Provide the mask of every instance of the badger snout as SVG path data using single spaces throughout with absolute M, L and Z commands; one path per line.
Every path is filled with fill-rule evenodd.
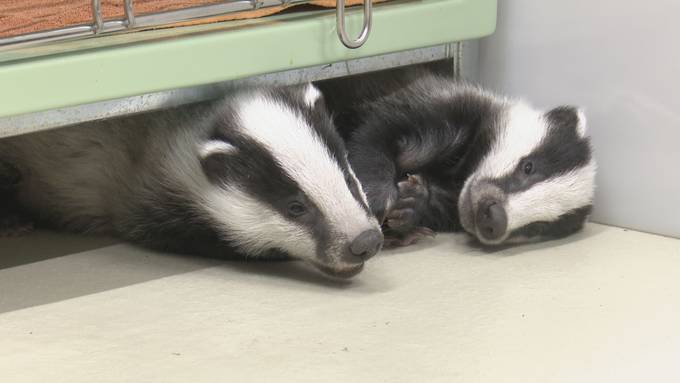
M 493 198 L 488 198 L 479 202 L 475 216 L 475 223 L 480 239 L 490 242 L 496 241 L 502 238 L 506 233 L 508 220 L 506 212 L 501 202 Z
M 381 248 L 384 240 L 382 232 L 377 229 L 369 229 L 362 232 L 350 241 L 347 241 L 342 247 L 339 254 L 330 257 L 330 261 L 318 262 L 314 262 L 319 269 L 328 275 L 339 278 L 345 279 L 353 277 L 362 271 L 364 266 L 364 262 L 375 255 Z
M 367 260 L 375 255 L 379 251 L 382 246 L 384 238 L 381 230 L 371 229 L 363 232 L 351 241 L 348 247 L 350 258 L 356 258 L 362 262 Z
M 506 199 L 505 193 L 495 184 L 487 180 L 481 180 L 471 179 L 466 183 L 460 197 L 459 202 L 458 211 L 461 224 L 466 231 L 474 236 L 481 242 L 487 245 L 494 245 L 502 243 L 507 236 L 509 218 L 505 207 Z

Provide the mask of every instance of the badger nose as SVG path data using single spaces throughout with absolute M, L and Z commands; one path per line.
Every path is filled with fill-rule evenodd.
M 495 240 L 501 238 L 505 233 L 507 226 L 507 215 L 501 203 L 492 199 L 481 201 L 477 213 L 476 221 L 478 230 L 483 239 L 490 240 Z
M 367 230 L 358 235 L 351 243 L 349 247 L 351 254 L 360 258 L 365 261 L 375 255 L 380 249 L 383 243 L 383 235 L 380 230 L 372 229 L 371 230 Z

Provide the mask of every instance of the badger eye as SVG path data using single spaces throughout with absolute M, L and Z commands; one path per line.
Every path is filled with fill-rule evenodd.
M 524 174 L 527 175 L 531 175 L 534 171 L 534 166 L 532 162 L 531 161 L 527 161 L 523 164 L 522 169 Z
M 287 208 L 288 214 L 294 217 L 297 217 L 302 215 L 306 213 L 307 209 L 306 209 L 305 205 L 300 202 L 296 201 L 294 201 L 289 203 Z

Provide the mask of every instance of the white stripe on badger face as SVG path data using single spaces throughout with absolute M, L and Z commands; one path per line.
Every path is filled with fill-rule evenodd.
M 587 130 L 586 125 L 587 127 L 587 121 L 584 110 L 580 108 L 577 110 L 578 122 L 577 127 L 577 131 L 580 137 L 585 137 Z
M 501 130 L 488 155 L 483 161 L 475 177 L 479 179 L 488 178 L 500 178 L 512 172 L 522 158 L 528 155 L 541 144 L 547 134 L 548 125 L 541 113 L 535 110 L 522 101 L 512 103 L 505 113 L 499 127 Z
M 337 235 L 345 236 L 349 242 L 364 231 L 373 228 L 377 228 L 377 221 L 368 214 L 353 197 L 344 179 L 344 174 L 324 143 L 303 117 L 285 105 L 260 95 L 243 100 L 238 108 L 240 121 L 239 128 L 241 132 L 266 147 L 290 177 L 298 183 L 302 190 L 316 205 L 324 215 Z
M 362 185 L 359 181 L 354 172 L 346 157 L 345 162 L 346 160 L 346 165 L 349 171 L 350 176 L 355 184 L 356 184 L 359 192 L 360 197 L 362 201 L 365 205 L 367 207 L 369 207 L 369 205 L 367 197 L 363 189 Z
M 547 222 L 554 221 L 567 212 L 592 204 L 595 185 L 596 164 L 592 160 L 588 164 L 557 177 L 541 182 L 522 192 L 509 195 L 505 206 L 508 219 L 508 233 L 529 223 L 542 221 Z
M 208 192 L 203 194 L 204 202 L 204 208 L 209 211 L 219 224 L 224 226 L 223 234 L 247 254 L 257 256 L 270 249 L 277 248 L 297 257 L 308 255 L 311 261 L 316 253 L 316 242 L 307 228 L 290 222 L 277 212 L 246 193 L 233 187 L 223 188 L 210 187 Z

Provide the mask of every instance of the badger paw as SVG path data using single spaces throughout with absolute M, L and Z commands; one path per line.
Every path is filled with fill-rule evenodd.
M 428 196 L 428 191 L 422 177 L 418 175 L 408 175 L 406 180 L 402 181 L 397 184 L 398 190 L 398 198 L 387 214 L 385 224 L 391 229 L 397 230 L 404 229 L 408 229 L 416 227 L 421 218 L 422 213 L 426 207 Z
M 424 180 L 420 175 L 408 175 L 406 179 L 397 184 L 398 190 L 398 198 L 387 214 L 384 225 L 384 247 L 389 248 L 409 246 L 416 243 L 422 239 L 428 237 L 435 237 L 435 232 L 427 227 L 419 226 L 423 213 L 427 207 L 427 202 L 429 197 L 429 193 Z
M 32 221 L 21 215 L 10 214 L 12 215 L 0 216 L 0 238 L 17 237 L 22 236 L 29 233 L 33 231 L 34 225 Z
M 431 229 L 424 227 L 415 227 L 406 232 L 396 231 L 388 229 L 384 231 L 384 241 L 383 248 L 392 248 L 408 246 L 412 245 L 427 237 L 435 237 L 436 233 Z

